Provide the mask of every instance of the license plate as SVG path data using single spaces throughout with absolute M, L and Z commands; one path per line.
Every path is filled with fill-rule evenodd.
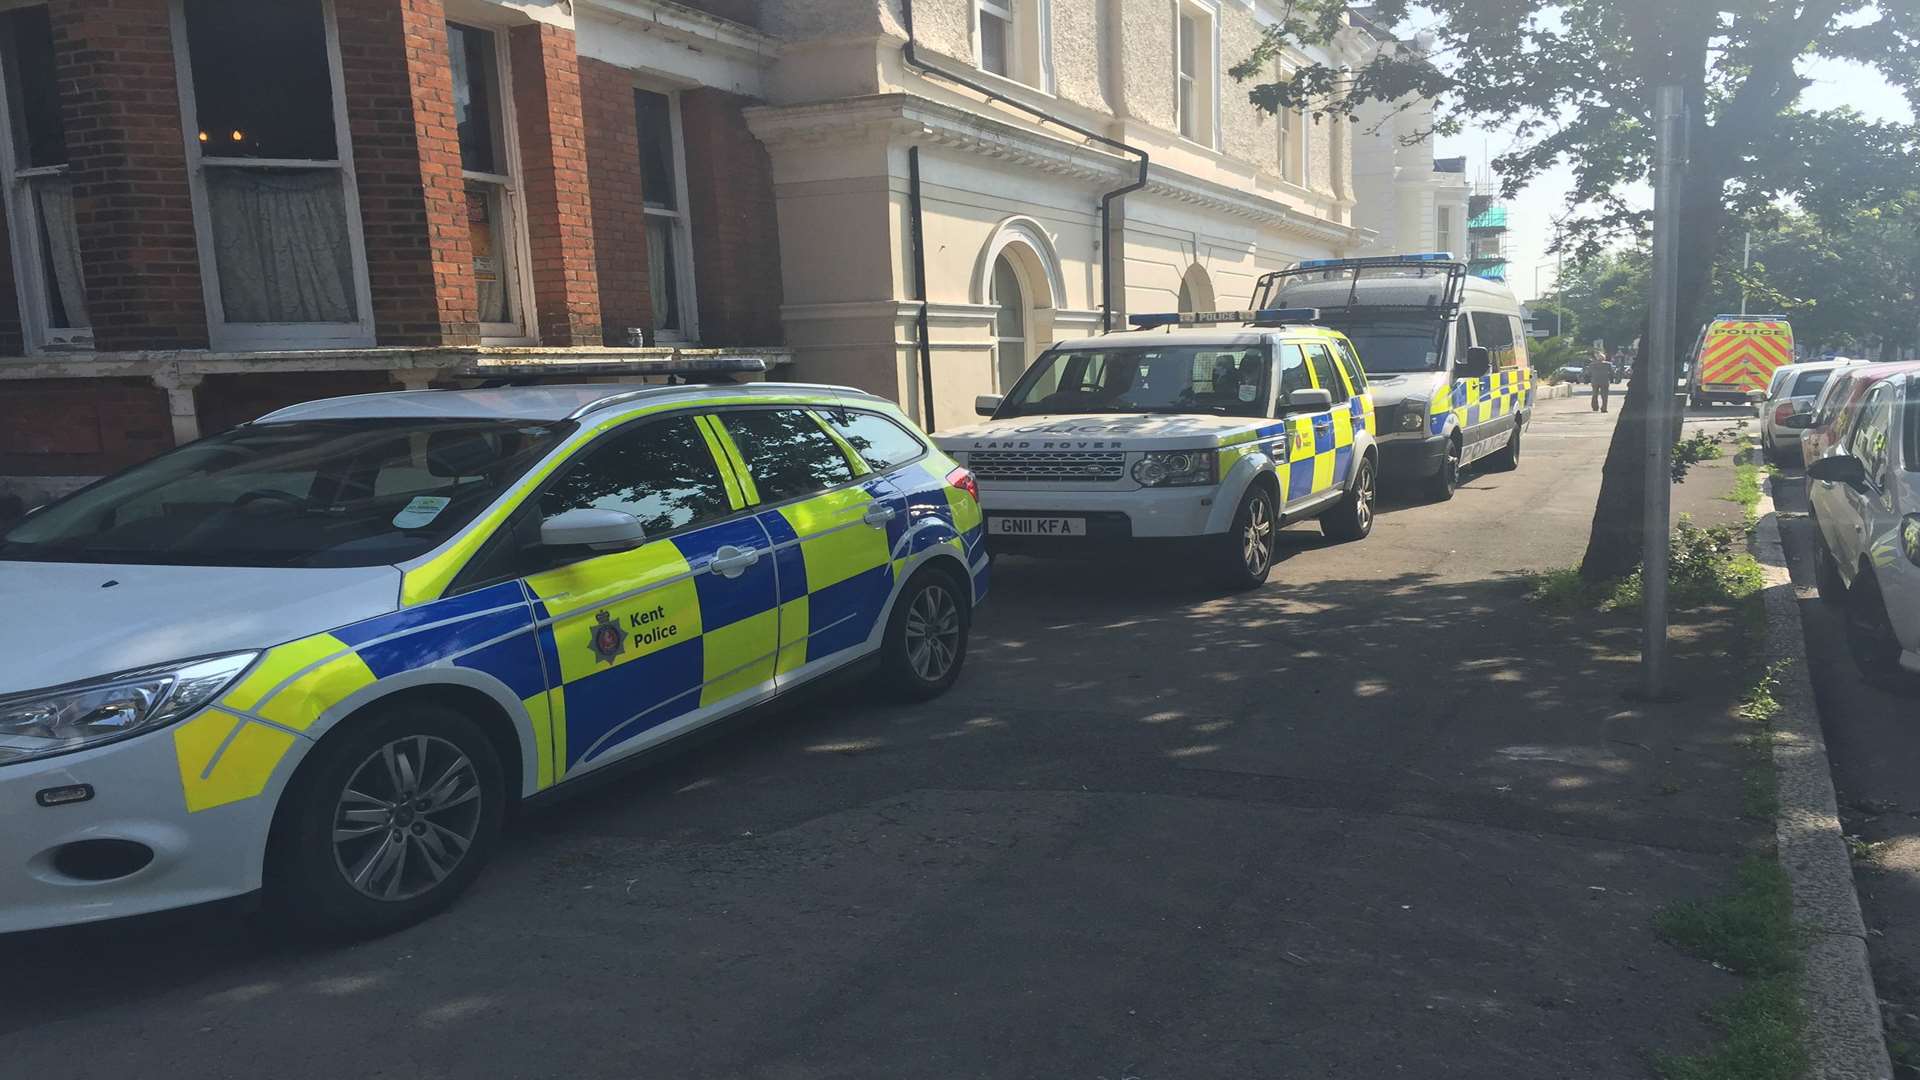
M 1085 518 L 1078 518 L 993 516 L 989 520 L 989 533 L 993 535 L 1083 537 L 1087 535 Z

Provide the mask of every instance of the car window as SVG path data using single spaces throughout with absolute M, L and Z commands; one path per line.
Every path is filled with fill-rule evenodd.
M 732 513 L 719 467 L 692 417 L 680 416 L 637 424 L 592 447 L 567 466 L 540 494 L 541 515 L 550 517 L 569 510 L 593 508 L 626 512 L 638 519 L 650 537 L 682 530 Z
M 1252 417 L 1264 415 L 1270 390 L 1269 349 L 1263 344 L 1244 346 L 1161 344 L 1145 334 L 1123 336 L 1130 342 L 1144 338 L 1149 343 L 1102 350 L 1049 350 L 1025 372 L 1003 403 L 1001 416 L 1126 412 L 1180 414 L 1214 414 Z
M 1312 388 L 1304 353 L 1298 344 L 1287 343 L 1280 346 L 1279 352 L 1281 373 L 1280 388 L 1279 392 L 1281 401 L 1285 402 L 1295 390 Z
M 884 470 L 911 460 L 921 455 L 926 448 L 920 440 L 893 421 L 876 413 L 847 409 L 828 409 L 819 413 L 850 446 L 875 470 Z
M 1802 372 L 1796 377 L 1789 397 L 1814 397 L 1833 375 L 1831 368 Z
M 1470 340 L 1469 322 L 1467 314 L 1462 314 L 1457 317 L 1453 334 L 1452 351 L 1452 359 L 1456 365 L 1464 361 L 1467 349 L 1474 343 Z
M 1848 452 L 1862 462 L 1867 479 L 1877 485 L 1882 484 L 1888 459 L 1888 441 L 1892 412 L 1892 386 L 1883 383 L 1872 388 L 1865 397 L 1859 411 L 1859 419 L 1848 441 Z
M 1365 392 L 1368 386 L 1364 370 L 1351 343 L 1343 337 L 1336 342 L 1336 359 L 1340 361 L 1343 369 L 1356 394 Z
M 1840 402 L 1848 393 L 1851 375 L 1843 371 L 1831 379 L 1816 398 L 1814 415 L 1810 427 L 1825 427 L 1832 419 Z
M 1769 381 L 1767 389 L 1767 397 L 1774 398 L 1779 396 L 1779 389 L 1783 383 L 1792 373 L 1790 369 L 1784 366 L 1775 370 Z
M 1319 388 L 1328 390 L 1336 401 L 1344 399 L 1350 396 L 1339 379 L 1330 352 L 1324 344 L 1310 343 L 1304 347 Z
M 1507 316 L 1486 312 L 1472 312 L 1471 316 L 1476 343 L 1488 349 L 1493 369 L 1511 368 L 1517 365 L 1518 358 L 1512 324 Z
M 1516 368 L 1526 366 L 1528 362 L 1526 332 L 1521 318 L 1510 315 L 1506 317 L 1509 327 L 1509 332 L 1512 343 L 1509 362 L 1501 365 L 1508 368 Z
M 762 502 L 771 503 L 799 497 L 853 480 L 854 469 L 834 441 L 807 410 L 800 408 L 732 410 L 718 414 L 739 450 Z

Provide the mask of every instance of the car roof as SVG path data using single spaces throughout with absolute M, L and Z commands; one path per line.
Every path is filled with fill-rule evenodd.
M 749 402 L 757 398 L 790 397 L 796 394 L 828 394 L 886 404 L 885 400 L 851 387 L 790 383 L 688 384 L 684 385 L 600 383 L 499 387 L 465 390 L 432 390 L 398 391 L 320 399 L 283 408 L 261 417 L 254 423 L 380 418 L 430 419 L 441 418 L 558 421 L 613 407 L 655 407 L 681 399 L 706 401 L 719 397 Z
M 1238 346 L 1263 344 L 1271 337 L 1296 338 L 1316 337 L 1325 339 L 1339 332 L 1330 328 L 1311 324 L 1288 323 L 1274 326 L 1256 326 L 1244 324 L 1221 324 L 1208 326 L 1160 328 L 1111 332 L 1106 334 L 1056 342 L 1053 347 L 1059 349 L 1155 348 L 1170 345 L 1195 346 Z

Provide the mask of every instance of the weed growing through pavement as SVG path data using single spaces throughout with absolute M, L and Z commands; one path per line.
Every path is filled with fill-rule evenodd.
M 1761 496 L 1761 469 L 1757 464 L 1744 463 L 1736 466 L 1733 486 L 1729 493 L 1721 498 L 1742 505 L 1750 517 L 1755 513 Z
M 1786 667 L 1786 661 L 1770 664 L 1753 688 L 1749 690 L 1736 709 L 1736 715 L 1750 727 L 1742 739 L 1747 757 L 1742 775 L 1742 814 L 1751 819 L 1772 823 L 1779 808 L 1773 754 L 1777 733 L 1775 722 L 1781 706 L 1774 695 L 1780 674 Z
M 1701 462 L 1721 458 L 1723 454 L 1719 437 L 1704 430 L 1697 430 L 1694 434 L 1678 441 L 1673 446 L 1671 460 L 1671 475 L 1674 483 L 1682 483 L 1691 467 Z
M 1746 530 L 1720 526 L 1702 528 L 1681 520 L 1670 539 L 1669 566 L 1669 601 L 1674 608 L 1694 608 L 1744 600 L 1758 594 L 1765 584 L 1764 567 L 1743 550 Z M 1531 575 L 1529 598 L 1555 610 L 1570 612 L 1582 610 L 1614 611 L 1637 610 L 1642 602 L 1641 576 L 1638 570 L 1623 579 L 1595 584 L 1584 582 L 1575 568 L 1564 568 Z

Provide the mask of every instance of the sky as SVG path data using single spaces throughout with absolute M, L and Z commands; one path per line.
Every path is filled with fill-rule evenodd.
M 1509 283 L 1519 297 L 1526 300 L 1553 289 L 1557 260 L 1546 252 L 1552 239 L 1553 219 L 1564 212 L 1564 200 L 1572 185 L 1571 171 L 1562 165 L 1540 175 L 1515 199 L 1507 202 L 1509 226 L 1507 244 Z M 1798 101 L 1803 108 L 1822 109 L 1849 105 L 1870 119 L 1912 122 L 1913 114 L 1903 96 L 1872 68 L 1835 60 L 1801 61 L 1800 70 L 1814 82 Z M 1478 181 L 1490 160 L 1509 148 L 1513 141 L 1510 129 L 1472 129 L 1437 141 L 1436 157 L 1466 156 L 1469 178 Z M 1641 185 L 1628 195 L 1646 206 L 1651 206 L 1651 187 Z

